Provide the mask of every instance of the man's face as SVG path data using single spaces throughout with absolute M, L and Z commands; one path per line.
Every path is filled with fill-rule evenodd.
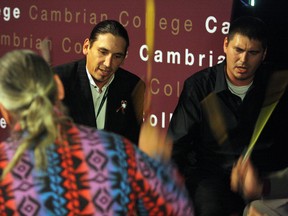
M 89 39 L 85 39 L 83 47 L 83 54 L 86 55 L 86 65 L 90 73 L 98 87 L 102 88 L 102 86 L 106 84 L 110 77 L 116 72 L 120 65 L 124 62 L 125 56 L 126 41 L 122 37 L 113 35 L 109 33 L 104 34 L 99 34 L 97 39 L 90 48 L 90 44 Z
M 264 59 L 266 54 L 266 50 L 264 50 L 260 41 L 256 40 L 251 40 L 247 37 L 240 34 L 235 34 L 232 40 L 228 41 L 227 36 L 224 40 L 223 48 L 226 55 L 226 69 L 227 75 L 231 83 L 238 86 L 247 85 L 254 79 L 255 72 L 260 65 Z

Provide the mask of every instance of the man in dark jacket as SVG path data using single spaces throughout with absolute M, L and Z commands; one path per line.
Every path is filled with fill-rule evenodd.
M 65 91 L 65 98 L 63 102 L 68 108 L 69 114 L 76 123 L 107 130 L 120 134 L 128 138 L 137 144 L 142 120 L 145 83 L 137 76 L 119 67 L 124 62 L 129 44 L 129 38 L 126 29 L 118 22 L 114 20 L 106 20 L 97 24 L 92 31 L 89 38 L 86 38 L 83 45 L 83 53 L 87 58 L 78 61 L 55 67 L 54 69 L 61 79 L 63 83 Z
M 256 122 L 266 96 L 265 92 L 272 71 L 263 64 L 267 50 L 267 27 L 262 21 L 254 17 L 241 17 L 230 24 L 229 34 L 225 37 L 223 47 L 227 59 L 223 62 L 194 74 L 185 81 L 183 89 L 169 126 L 168 133 L 173 140 L 172 158 L 176 163 L 186 178 L 186 183 L 194 201 L 196 216 L 224 216 L 239 213 L 244 209 L 245 202 L 241 196 L 230 189 L 230 175 L 233 165 L 238 159 L 241 154 L 249 145 L 255 126 Z M 251 159 L 259 171 L 264 174 L 278 170 L 287 166 L 287 146 L 288 141 L 287 130 L 288 115 L 287 92 L 281 98 L 265 126 L 256 143 Z

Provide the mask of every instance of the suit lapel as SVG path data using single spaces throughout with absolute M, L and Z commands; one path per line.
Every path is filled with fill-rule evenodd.
M 120 115 L 116 112 L 117 110 L 121 105 L 121 100 L 125 99 L 125 96 L 123 92 L 123 88 L 126 88 L 122 85 L 121 81 L 122 82 L 117 75 L 116 71 L 115 76 L 113 82 L 110 84 L 108 94 L 107 101 L 106 116 L 105 125 L 105 129 L 120 131 L 123 125 L 123 119 L 125 116 Z
M 79 80 L 78 79 L 79 85 L 79 89 L 81 97 L 84 97 L 77 100 L 82 101 L 80 105 L 81 107 L 81 114 L 83 117 L 83 121 L 86 122 L 87 122 L 87 124 L 91 126 L 96 127 L 95 111 L 94 110 L 93 100 L 91 91 L 90 86 L 89 80 L 87 76 L 86 69 L 86 61 L 82 60 L 84 61 L 80 61 L 77 70 L 77 72 Z

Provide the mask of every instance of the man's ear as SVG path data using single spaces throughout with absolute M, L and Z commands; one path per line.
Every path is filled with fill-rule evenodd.
M 228 40 L 228 37 L 225 37 L 223 43 L 223 50 L 225 54 L 227 52 L 228 42 L 229 44 Z
M 6 110 L 4 106 L 0 103 L 0 112 L 8 125 L 11 123 L 11 116 L 8 111 L 9 110 Z
M 84 55 L 87 55 L 88 53 L 89 48 L 90 44 L 89 38 L 86 38 L 83 44 L 82 51 Z
M 267 47 L 264 51 L 263 58 L 262 56 L 262 61 L 264 61 L 267 53 Z
M 58 98 L 59 100 L 63 100 L 65 96 L 65 93 L 62 81 L 61 80 L 57 74 L 54 74 L 54 79 L 57 85 L 58 93 Z

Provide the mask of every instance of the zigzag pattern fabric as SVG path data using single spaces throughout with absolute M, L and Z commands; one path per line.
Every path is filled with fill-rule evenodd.
M 69 125 L 68 133 L 61 146 L 56 142 L 50 146 L 47 152 L 48 167 L 44 171 L 34 168 L 34 154 L 32 149 L 26 152 L 13 170 L 0 183 L 0 216 L 21 215 L 33 216 L 40 215 L 57 215 L 61 216 L 68 215 L 99 215 L 103 216 L 114 215 L 166 215 L 193 215 L 193 208 L 177 170 L 170 164 L 165 165 L 152 159 L 137 149 L 137 147 L 121 136 L 77 125 Z M 0 145 L 0 173 L 11 159 L 17 147 L 17 141 L 10 139 Z

